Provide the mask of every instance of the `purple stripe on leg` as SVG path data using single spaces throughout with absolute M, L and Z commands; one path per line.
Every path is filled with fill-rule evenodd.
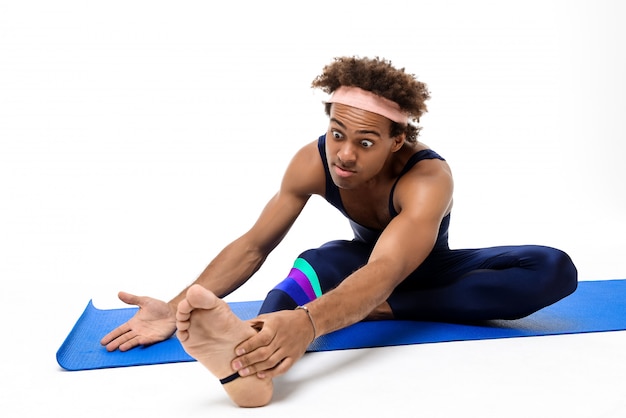
M 311 300 L 315 300 L 316 296 L 312 286 L 309 280 L 305 274 L 301 270 L 294 268 L 292 268 L 288 276 L 298 283 L 298 284 L 303 290 L 309 298 Z

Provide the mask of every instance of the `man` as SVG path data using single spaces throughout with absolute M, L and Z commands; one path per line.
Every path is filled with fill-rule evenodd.
M 331 94 L 325 107 L 330 120 L 326 134 L 301 148 L 291 160 L 277 194 L 269 201 L 251 230 L 224 248 L 191 286 L 167 303 L 150 298 L 120 293 L 122 301 L 141 307 L 136 316 L 101 339 L 108 350 L 122 350 L 167 339 L 178 329 L 178 336 L 187 352 L 217 376 L 234 402 L 241 406 L 261 406 L 272 400 L 272 378 L 284 373 L 302 356 L 313 339 L 365 319 L 422 319 L 448 321 L 521 318 L 572 293 L 577 285 L 577 272 L 570 258 L 560 250 L 541 246 L 514 246 L 461 250 L 449 250 L 447 237 L 453 198 L 453 181 L 450 168 L 442 157 L 417 140 L 419 118 L 425 111 L 429 93 L 425 85 L 383 59 L 341 57 L 329 64 L 311 85 Z M 247 281 L 284 237 L 313 194 L 322 196 L 348 217 L 356 237 L 350 241 L 334 241 L 301 254 L 287 278 L 270 291 L 257 318 L 247 323 L 241 322 L 221 299 Z

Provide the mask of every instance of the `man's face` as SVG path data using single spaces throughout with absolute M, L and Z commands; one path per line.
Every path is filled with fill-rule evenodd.
M 329 125 L 326 137 L 326 153 L 331 176 L 334 182 L 339 188 L 354 189 L 365 186 L 379 174 L 392 154 L 400 148 L 403 142 L 402 138 L 390 138 L 391 121 L 385 117 L 371 112 L 338 103 L 334 103 L 331 108 Z

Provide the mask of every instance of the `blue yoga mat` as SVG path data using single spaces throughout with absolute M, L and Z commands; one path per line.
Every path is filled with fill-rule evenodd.
M 626 280 L 609 280 L 605 281 L 582 281 L 574 294 L 525 318 L 517 320 L 484 321 L 479 324 L 456 324 L 420 321 L 388 321 L 362 322 L 316 339 L 307 351 L 325 351 L 427 343 L 566 334 L 626 330 Z M 85 310 L 57 352 L 57 361 L 62 368 L 73 371 L 106 368 L 194 361 L 184 350 L 176 337 L 151 346 L 136 348 L 127 352 L 108 352 L 99 343 L 100 339 L 110 331 L 126 321 L 136 312 L 137 308 L 128 308 L 108 310 L 97 309 L 90 300 Z M 261 301 L 230 303 L 231 308 L 243 320 L 255 317 L 261 305 Z

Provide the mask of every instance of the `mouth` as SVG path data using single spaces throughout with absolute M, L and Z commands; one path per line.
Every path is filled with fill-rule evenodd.
M 334 163 L 333 167 L 336 174 L 340 177 L 344 178 L 352 176 L 356 174 L 356 172 L 348 169 Z

